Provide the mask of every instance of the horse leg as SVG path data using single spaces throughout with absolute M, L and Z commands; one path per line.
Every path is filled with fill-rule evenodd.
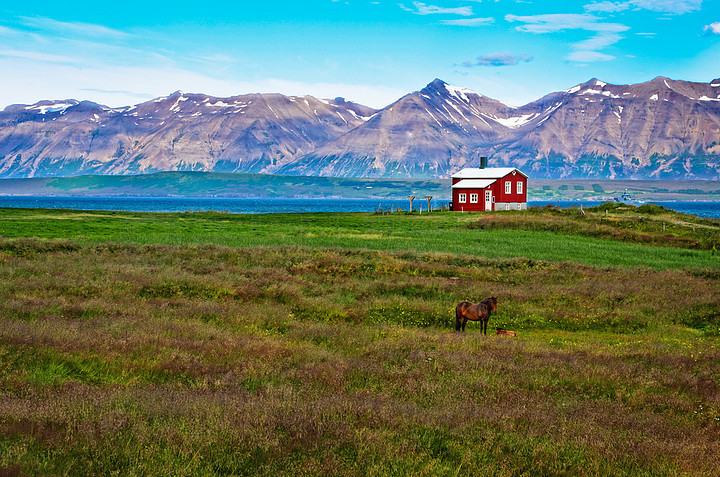
M 483 332 L 484 335 L 487 335 L 487 327 L 488 321 L 487 319 L 483 319 L 481 323 L 482 324 Z
M 467 317 L 463 317 L 462 322 L 462 330 L 464 333 L 465 329 L 465 326 L 468 320 Z
M 456 309 L 455 326 L 455 331 L 458 332 L 461 330 L 461 316 L 459 310 Z

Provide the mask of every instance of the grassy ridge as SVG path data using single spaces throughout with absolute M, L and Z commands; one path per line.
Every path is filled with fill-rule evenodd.
M 148 214 L 13 210 L 0 210 L 0 368 L 0 473 L 67 475 L 627 475 L 715 475 L 720 463 L 720 306 L 718 260 L 709 250 L 683 248 L 660 240 L 654 246 L 626 243 L 633 237 L 600 238 L 576 235 L 581 219 L 567 218 L 567 229 L 517 231 L 502 222 L 506 216 L 538 226 L 562 216 L 550 211 L 493 215 L 379 216 L 364 214 L 316 214 L 276 216 L 234 216 L 226 214 Z M 479 335 L 472 323 L 464 336 L 451 331 L 453 305 L 464 298 L 476 300 L 491 295 L 500 296 L 499 311 L 489 324 L 518 331 L 517 339 Z M 631 256 L 645 252 L 651 266 L 632 267 Z M 537 257 L 554 247 L 559 259 Z M 485 254 L 496 247 L 500 255 Z

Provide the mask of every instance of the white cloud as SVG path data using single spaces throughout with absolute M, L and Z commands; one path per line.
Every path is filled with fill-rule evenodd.
M 34 61 L 56 63 L 77 63 L 78 61 L 76 58 L 60 55 L 49 54 L 29 51 L 15 50 L 0 50 L 0 56 L 18 58 Z
M 20 17 L 20 22 L 26 26 L 42 30 L 63 33 L 69 33 L 74 35 L 96 37 L 113 38 L 117 39 L 130 37 L 131 35 L 125 32 L 100 25 L 78 22 L 65 22 L 43 17 Z
M 621 32 L 630 29 L 627 26 L 615 23 L 603 23 L 601 18 L 594 15 L 586 14 L 545 14 L 541 15 L 523 16 L 510 15 L 506 15 L 505 19 L 510 22 L 520 22 L 525 24 L 515 28 L 518 30 L 534 33 L 543 33 L 556 32 L 564 30 L 577 29 L 599 32 Z
M 636 7 L 658 12 L 679 14 L 690 13 L 688 12 L 699 10 L 702 5 L 702 0 L 631 0 L 629 3 Z
M 509 52 L 499 52 L 497 53 L 492 53 L 480 56 L 476 60 L 464 62 L 460 65 L 465 67 L 484 66 L 501 66 L 516 65 L 522 62 L 529 62 L 533 60 L 533 57 L 524 53 L 516 55 Z
M 610 46 L 620 41 L 623 37 L 617 33 L 609 32 L 601 32 L 596 35 L 588 39 L 572 44 L 572 48 L 579 50 L 599 50 Z
M 610 13 L 624 11 L 633 8 L 637 10 L 642 9 L 664 13 L 679 14 L 689 13 L 700 9 L 702 5 L 702 0 L 628 0 L 630 1 L 619 2 L 603 1 L 589 4 L 584 6 L 586 11 L 593 11 Z
M 402 4 L 399 4 L 399 7 L 404 10 L 420 15 L 443 14 L 447 14 L 465 16 L 472 16 L 473 14 L 472 7 L 467 6 L 461 7 L 453 7 L 449 8 L 432 5 L 428 5 L 424 3 L 415 1 L 417 2 L 413 2 L 415 9 L 409 8 Z
M 478 26 L 487 25 L 495 22 L 495 19 L 491 17 L 482 17 L 478 18 L 469 18 L 449 20 L 442 20 L 440 23 L 447 25 L 462 26 Z
M 375 85 L 337 83 L 311 83 L 273 78 L 242 81 L 211 77 L 200 73 L 179 68 L 150 66 L 125 67 L 99 64 L 79 69 L 72 65 L 57 63 L 46 63 L 40 64 L 21 58 L 6 58 L 0 62 L 0 109 L 10 104 L 31 104 L 44 99 L 69 99 L 88 100 L 114 107 L 129 105 L 167 95 L 176 90 L 203 93 L 223 97 L 251 93 L 279 93 L 287 95 L 311 95 L 322 98 L 344 97 L 351 101 L 378 108 L 383 107 L 395 101 L 408 91 Z
M 546 14 L 542 15 L 524 16 L 506 15 L 506 20 L 510 22 L 520 22 L 525 24 L 516 27 L 516 30 L 539 34 L 560 32 L 568 30 L 582 30 L 596 33 L 591 38 L 572 44 L 571 48 L 578 50 L 565 57 L 571 61 L 587 62 L 598 61 L 607 61 L 615 58 L 613 56 L 596 51 L 613 45 L 623 38 L 619 33 L 629 30 L 628 26 L 617 23 L 605 23 L 600 17 L 589 14 Z
M 584 6 L 585 11 L 594 11 L 611 13 L 614 12 L 618 12 L 626 10 L 630 7 L 630 2 L 624 2 L 616 3 L 608 1 L 601 1 L 603 2 L 593 3 Z
M 615 59 L 615 57 L 610 55 L 595 51 L 576 51 L 569 54 L 565 59 L 575 62 L 585 63 L 601 61 L 607 61 Z
M 714 22 L 704 27 L 704 31 L 708 31 L 712 33 L 719 34 L 720 34 L 720 22 Z

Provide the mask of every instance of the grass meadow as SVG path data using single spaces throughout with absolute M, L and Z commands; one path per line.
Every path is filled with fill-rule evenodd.
M 653 209 L 602 207 L 585 211 L 545 209 L 493 214 L 312 214 L 252 216 L 217 213 L 156 214 L 0 209 L 0 475 L 503 475 L 634 476 L 717 475 L 720 456 L 720 223 Z M 499 311 L 489 324 L 517 331 L 517 338 L 480 334 L 472 322 L 463 335 L 452 330 L 455 303 L 467 299 L 475 301 L 497 295 Z

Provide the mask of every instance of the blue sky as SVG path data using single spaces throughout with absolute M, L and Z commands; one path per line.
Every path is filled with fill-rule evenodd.
M 418 90 L 436 77 L 513 105 L 522 105 L 550 92 L 566 89 L 594 77 L 616 84 L 644 82 L 659 75 L 704 83 L 720 76 L 720 0 L 590 0 L 584 1 L 482 0 L 340 0 L 200 2 L 130 1 L 119 2 L 36 0 L 0 6 L 0 108 L 15 103 L 32 103 L 42 99 L 87 99 L 111 106 L 134 104 L 179 90 L 225 96 L 255 92 L 274 92 L 345 98 L 376 107 L 383 107 L 408 92 Z

